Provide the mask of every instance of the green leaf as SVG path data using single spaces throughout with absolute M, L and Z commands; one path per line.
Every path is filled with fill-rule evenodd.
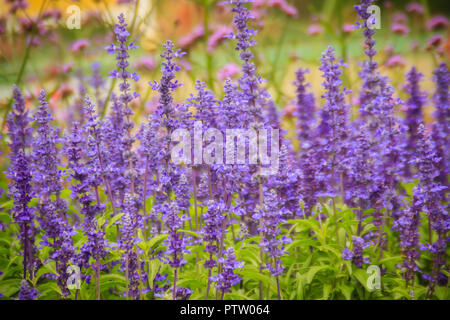
M 123 211 L 122 213 L 119 213 L 112 217 L 109 222 L 107 226 L 106 225 L 106 230 L 107 230 L 124 215 Z

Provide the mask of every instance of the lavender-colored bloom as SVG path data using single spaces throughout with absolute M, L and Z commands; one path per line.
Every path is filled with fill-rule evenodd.
M 318 128 L 321 139 L 321 146 L 324 157 L 321 164 L 321 172 L 329 176 L 327 189 L 325 193 L 332 196 L 336 195 L 336 191 L 333 185 L 338 179 L 339 175 L 343 173 L 344 169 L 342 162 L 346 152 L 347 147 L 348 129 L 348 106 L 345 101 L 345 95 L 349 91 L 340 89 L 342 82 L 340 78 L 343 72 L 341 68 L 347 65 L 336 61 L 334 50 L 330 45 L 323 54 L 321 58 L 322 63 L 320 69 L 323 73 L 323 77 L 325 80 L 322 84 L 326 91 L 322 97 L 326 100 L 321 112 L 321 122 Z
M 175 300 L 189 300 L 189 298 L 193 292 L 193 291 L 188 288 L 177 287 L 175 296 Z
M 180 50 L 174 51 L 174 45 L 171 41 L 167 41 L 164 45 L 165 51 L 161 56 L 164 60 L 162 63 L 162 78 L 158 84 L 156 81 L 148 83 L 152 86 L 153 90 L 157 90 L 160 94 L 159 105 L 155 112 L 155 114 L 160 120 L 163 127 L 167 128 L 169 137 L 176 126 L 176 111 L 174 105 L 172 94 L 176 89 L 182 85 L 175 78 L 176 72 L 180 72 L 181 67 L 176 64 L 175 59 L 183 56 L 185 53 Z
M 248 27 L 248 20 L 253 19 L 250 11 L 243 5 L 248 1 L 244 0 L 239 0 L 231 2 L 234 6 L 231 11 L 235 13 L 233 21 L 237 30 L 237 33 L 231 33 L 227 38 L 234 38 L 238 41 L 235 49 L 240 52 L 239 56 L 242 61 L 242 68 L 243 74 L 239 81 L 243 96 L 242 98 L 246 101 L 247 107 L 246 114 L 247 112 L 250 123 L 254 122 L 259 123 L 263 123 L 262 114 L 262 109 L 266 104 L 267 93 L 261 91 L 260 88 L 262 81 L 261 77 L 256 72 L 256 67 L 253 62 L 254 54 L 249 50 L 257 43 L 252 39 L 257 33 L 257 31 Z
M 265 236 L 261 241 L 260 246 L 264 247 L 264 251 L 268 253 L 269 261 L 267 263 L 267 267 L 270 271 L 272 275 L 276 277 L 281 275 L 284 269 L 281 264 L 280 257 L 287 252 L 284 249 L 284 244 L 291 242 L 291 239 L 285 236 L 279 237 L 280 233 L 281 233 L 280 224 L 286 222 L 283 216 L 287 213 L 280 206 L 277 193 L 273 188 L 264 193 L 264 202 L 265 200 L 264 208 L 260 208 L 253 216 L 254 220 L 260 221 L 258 231 Z
M 130 34 L 127 30 L 124 15 L 120 14 L 118 17 L 119 23 L 115 25 L 114 32 L 119 46 L 112 44 L 106 48 L 109 54 L 116 54 L 117 65 L 117 69 L 110 72 L 110 77 L 122 80 L 119 86 L 120 93 L 119 100 L 122 105 L 122 113 L 124 117 L 124 131 L 121 135 L 122 154 L 128 168 L 122 175 L 133 194 L 135 192 L 137 175 L 136 164 L 136 155 L 132 148 L 135 138 L 131 132 L 134 126 L 132 119 L 133 112 L 129 104 L 140 95 L 136 92 L 130 93 L 131 86 L 128 81 L 131 79 L 137 82 L 140 78 L 136 72 L 130 73 L 128 69 L 129 64 L 128 59 L 130 57 L 128 51 L 138 47 L 132 42 L 128 43 L 128 38 Z
M 419 244 L 419 230 L 418 230 L 420 223 L 420 206 L 415 205 L 415 198 L 413 198 L 413 202 L 411 206 L 406 208 L 398 219 L 394 221 L 393 230 L 398 231 L 400 242 L 399 244 L 403 251 L 404 255 L 404 259 L 402 266 L 405 270 L 404 277 L 408 286 L 410 284 L 414 286 L 415 271 L 420 271 L 416 262 L 420 257 L 420 253 L 418 252 Z
M 365 249 L 369 248 L 369 247 L 371 243 L 367 241 L 360 237 L 353 237 L 353 250 L 351 250 L 347 248 L 344 249 L 342 253 L 342 258 L 345 260 L 352 260 L 353 264 L 359 268 L 361 268 L 363 264 L 367 264 L 371 262 L 369 260 L 367 257 L 363 257 L 364 251 Z
M 315 111 L 315 104 L 314 97 L 313 93 L 307 91 L 310 86 L 310 84 L 306 82 L 305 78 L 305 74 L 310 72 L 308 69 L 299 68 L 296 73 L 296 81 L 293 83 L 296 87 L 297 98 L 296 103 L 297 108 L 294 114 L 297 119 L 297 135 L 301 145 L 301 148 L 307 148 L 312 145 L 313 133 L 314 132 L 313 127 L 315 123 L 315 119 L 314 115 Z
M 215 277 L 211 277 L 212 281 L 216 282 L 216 288 L 222 292 L 222 300 L 225 293 L 232 291 L 232 286 L 240 282 L 241 278 L 236 274 L 234 270 L 239 269 L 243 267 L 243 263 L 236 260 L 235 253 L 233 247 L 230 247 L 224 251 L 224 256 L 219 258 L 218 262 L 222 264 L 222 271 Z
M 87 268 L 90 266 L 89 261 L 90 256 L 98 262 L 106 256 L 106 242 L 104 239 L 104 232 L 99 229 L 96 222 L 96 217 L 104 211 L 105 205 L 101 203 L 98 188 L 100 182 L 94 178 L 96 174 L 95 172 L 96 166 L 91 166 L 85 162 L 85 158 L 89 154 L 87 145 L 85 132 L 78 123 L 74 123 L 72 129 L 71 135 L 66 136 L 64 147 L 69 166 L 71 170 L 70 176 L 72 193 L 72 197 L 77 199 L 81 206 L 81 212 L 84 216 L 84 224 L 83 228 L 88 240 L 81 248 L 79 253 L 76 258 L 78 265 Z M 91 187 L 95 190 L 96 197 L 93 196 Z M 92 267 L 97 269 L 97 265 Z
M 28 206 L 33 194 L 31 184 L 32 178 L 30 170 L 30 159 L 25 150 L 29 148 L 31 140 L 31 127 L 29 126 L 30 118 L 26 110 L 22 95 L 18 87 L 14 87 L 14 104 L 8 116 L 7 122 L 9 134 L 11 140 L 10 147 L 11 150 L 9 156 L 11 161 L 8 169 L 6 173 L 11 182 L 9 189 L 9 193 L 13 199 L 14 204 L 12 211 L 14 219 L 19 224 L 19 239 L 23 249 L 24 265 L 24 273 L 23 277 L 26 278 L 27 270 L 31 277 L 36 267 L 35 255 L 37 251 L 34 241 L 37 230 L 34 222 L 35 216 L 32 208 Z
M 436 155 L 435 148 L 430 136 L 425 135 L 424 125 L 420 125 L 418 130 L 419 138 L 417 154 L 414 161 L 417 165 L 418 170 L 417 174 L 420 180 L 419 186 L 417 191 L 415 204 L 420 207 L 428 216 L 431 229 L 436 232 L 438 238 L 433 244 L 426 244 L 423 248 L 431 252 L 434 256 L 433 270 L 430 279 L 430 285 L 428 295 L 434 290 L 434 286 L 437 284 L 439 273 L 441 268 L 446 262 L 446 250 L 448 238 L 445 237 L 450 229 L 450 215 L 442 203 L 443 200 L 442 195 L 444 190 L 446 190 L 446 186 L 442 186 L 439 182 L 435 182 L 435 179 L 439 174 L 438 166 L 439 160 Z
M 434 104 L 436 110 L 434 114 L 436 120 L 432 126 L 432 135 L 436 148 L 437 157 L 440 158 L 438 167 L 440 174 L 436 178 L 443 186 L 448 186 L 448 174 L 450 159 L 450 152 L 448 146 L 450 143 L 449 139 L 450 133 L 450 104 L 449 93 L 450 73 L 446 64 L 442 63 L 433 71 L 433 78 L 436 85 L 436 90 L 434 96 Z
M 352 136 L 350 139 L 352 142 L 352 147 L 348 149 L 348 156 L 346 166 L 348 169 L 347 173 L 346 198 L 349 198 L 356 202 L 358 199 L 360 204 L 364 201 L 368 200 L 371 192 L 371 188 L 373 184 L 373 167 L 370 161 L 374 158 L 371 155 L 371 143 L 369 135 L 369 130 L 366 124 L 359 127 L 359 128 L 352 130 Z
M 50 113 L 48 104 L 46 101 L 46 93 L 42 90 L 39 97 L 39 106 L 34 118 L 37 124 L 36 135 L 32 143 L 33 151 L 32 155 L 33 163 L 33 170 L 34 194 L 41 200 L 36 209 L 39 214 L 38 219 L 41 226 L 44 232 L 42 239 L 42 244 L 51 248 L 50 259 L 55 261 L 58 274 L 58 284 L 65 296 L 71 293 L 66 286 L 66 282 L 69 276 L 66 270 L 68 262 L 71 260 L 74 253 L 72 239 L 73 231 L 72 226 L 68 224 L 65 218 L 65 213 L 67 210 L 67 203 L 59 196 L 62 189 L 62 173 L 58 167 L 60 164 L 59 151 L 56 146 L 60 141 L 57 130 L 53 129 L 51 125 L 53 118 Z M 51 197 L 55 197 L 54 201 Z
M 23 279 L 21 282 L 20 288 L 19 291 L 18 300 L 36 300 L 39 296 L 41 293 L 34 288 L 29 285 L 27 280 Z
M 377 86 L 378 88 L 381 76 L 378 71 L 378 64 L 374 59 L 374 57 L 377 53 L 375 46 L 376 42 L 373 38 L 376 30 L 368 26 L 374 22 L 370 20 L 371 14 L 366 11 L 373 4 L 374 0 L 361 0 L 360 5 L 355 6 L 358 16 L 362 20 L 362 24 L 358 24 L 360 28 L 363 28 L 363 34 L 365 38 L 364 44 L 366 49 L 364 51 L 369 60 L 364 61 L 362 67 L 360 74 L 361 79 L 363 80 L 362 89 L 360 96 L 360 102 L 361 106 L 360 113 L 366 118 L 374 118 L 379 112 L 379 107 L 375 101 L 377 94 Z M 371 126 L 374 129 L 377 125 L 377 120 L 375 119 Z
M 418 136 L 418 127 L 423 121 L 423 117 L 422 110 L 424 105 L 426 101 L 426 94 L 420 90 L 420 82 L 424 75 L 417 71 L 416 67 L 412 67 L 411 71 L 405 75 L 408 81 L 408 82 L 405 86 L 405 90 L 409 97 L 406 104 L 407 107 L 405 119 L 405 124 L 408 128 L 408 135 L 407 150 L 411 152 L 417 148 Z
M 214 201 L 210 200 L 206 204 L 208 208 L 202 217 L 204 221 L 204 226 L 202 230 L 203 240 L 206 245 L 204 250 L 209 253 L 209 258 L 205 262 L 205 267 L 210 268 L 217 266 L 217 262 L 214 259 L 214 255 L 217 255 L 219 251 L 218 245 L 223 237 L 225 218 L 224 211 L 224 207 L 223 203 L 218 203 Z
M 206 89 L 206 84 L 200 81 L 196 81 L 195 86 L 196 91 L 197 89 L 197 96 L 191 95 L 187 100 L 187 106 L 197 109 L 194 117 L 195 121 L 201 121 L 203 130 L 206 131 L 209 127 L 215 128 L 217 123 L 215 123 L 217 116 L 218 102 L 211 90 Z
M 346 248 L 342 251 L 342 255 L 341 255 L 343 260 L 352 260 L 353 256 L 353 252 L 350 249 Z
M 137 238 L 137 230 L 142 227 L 142 218 L 139 214 L 139 210 L 141 205 L 141 201 L 137 195 L 127 193 L 125 196 L 124 203 L 124 214 L 122 222 L 122 236 L 120 240 L 120 248 L 125 251 L 122 256 L 121 270 L 125 272 L 128 280 L 128 291 L 126 295 L 134 299 L 139 299 L 140 294 L 141 292 L 139 286 L 142 279 L 142 273 L 140 276 L 140 270 L 138 256 L 136 252 L 135 244 L 141 240 Z
M 182 235 L 184 234 L 177 232 L 182 228 L 184 217 L 179 215 L 179 210 L 174 202 L 169 203 L 164 203 L 163 205 L 161 218 L 165 223 L 166 229 L 167 227 L 169 237 L 166 239 L 165 243 L 167 247 L 163 261 L 168 264 L 172 267 L 176 269 L 182 266 L 188 262 L 183 257 L 184 253 L 189 252 L 186 248 L 187 238 Z

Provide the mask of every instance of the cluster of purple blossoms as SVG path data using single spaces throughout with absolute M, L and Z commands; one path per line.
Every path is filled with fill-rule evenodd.
M 104 238 L 104 232 L 99 229 L 97 225 L 97 218 L 104 211 L 105 207 L 101 202 L 98 190 L 100 183 L 95 177 L 95 166 L 90 166 L 85 160 L 89 149 L 87 146 L 85 132 L 79 123 L 73 123 L 71 134 L 66 136 L 64 147 L 68 165 L 71 170 L 70 177 L 72 193 L 71 197 L 79 201 L 84 218 L 83 229 L 89 241 L 83 245 L 76 257 L 77 263 L 80 267 L 90 268 L 89 260 L 92 256 L 97 262 L 92 268 L 99 268 L 100 260 L 106 257 L 107 253 L 106 248 L 107 244 Z
M 242 92 L 242 98 L 247 106 L 245 115 L 247 118 L 247 126 L 251 124 L 263 122 L 262 116 L 263 108 L 266 104 L 267 93 L 260 89 L 260 85 L 262 81 L 261 77 L 257 74 L 255 65 L 253 62 L 254 55 L 250 50 L 250 48 L 257 44 L 252 38 L 257 34 L 257 31 L 249 27 L 248 22 L 253 17 L 249 9 L 248 9 L 243 5 L 249 1 L 243 0 L 232 1 L 233 6 L 232 11 L 235 14 L 233 19 L 237 32 L 226 36 L 229 38 L 233 38 L 237 40 L 236 50 L 240 52 L 239 56 L 242 61 L 242 69 L 243 75 L 239 80 L 240 88 Z
M 264 193 L 264 200 L 265 202 L 264 207 L 259 209 L 253 216 L 254 220 L 259 221 L 259 226 L 258 231 L 262 233 L 264 238 L 259 245 L 264 248 L 264 252 L 268 253 L 269 260 L 266 265 L 266 266 L 274 277 L 278 277 L 282 274 L 284 269 L 281 264 L 280 257 L 287 252 L 284 249 L 284 244 L 290 243 L 291 239 L 285 236 L 279 237 L 280 233 L 281 233 L 280 224 L 286 222 L 283 216 L 287 213 L 279 206 L 279 197 L 277 193 L 273 188 Z
M 212 281 L 216 282 L 216 288 L 222 292 L 221 298 L 223 301 L 224 294 L 231 291 L 232 286 L 238 283 L 242 280 L 234 271 L 243 267 L 243 263 L 236 260 L 235 252 L 233 247 L 230 247 L 224 251 L 224 255 L 218 259 L 218 262 L 222 264 L 222 270 L 217 276 L 211 277 Z
M 51 125 L 53 118 L 50 113 L 45 91 L 41 91 L 39 98 L 39 106 L 34 118 L 37 125 L 36 132 L 37 134 L 32 143 L 33 183 L 35 189 L 34 194 L 41 200 L 36 209 L 38 216 L 38 220 L 44 233 L 41 244 L 53 248 L 49 258 L 55 261 L 58 274 L 58 283 L 64 296 L 71 294 L 66 285 L 68 275 L 66 269 L 73 256 L 74 252 L 72 237 L 74 233 L 73 228 L 66 220 L 65 215 L 67 208 L 67 202 L 60 197 L 62 189 L 62 171 L 58 168 L 60 164 L 59 151 L 56 146 L 60 141 L 58 130 L 55 130 Z
M 417 145 L 419 138 L 418 127 L 423 121 L 423 112 L 422 110 L 426 101 L 426 94 L 420 90 L 420 82 L 423 77 L 423 74 L 419 73 L 416 67 L 412 67 L 412 69 L 405 75 L 408 81 L 405 86 L 405 90 L 409 97 L 406 103 L 406 114 L 404 123 L 407 128 L 408 134 L 408 138 L 406 148 L 410 153 L 417 149 Z
M 321 112 L 321 122 L 318 128 L 321 139 L 320 139 L 322 158 L 321 166 L 322 179 L 326 178 L 329 182 L 326 190 L 323 190 L 323 195 L 336 196 L 337 190 L 334 186 L 339 179 L 344 173 L 345 169 L 342 164 L 347 150 L 348 126 L 348 106 L 345 100 L 345 95 L 349 91 L 341 89 L 342 82 L 341 77 L 343 72 L 341 68 L 348 66 L 344 63 L 336 61 L 334 50 L 330 45 L 323 54 L 321 58 L 322 63 L 320 69 L 323 73 L 324 82 L 322 84 L 325 90 L 325 94 L 321 96 L 326 100 Z
M 377 98 L 377 87 L 379 87 L 380 79 L 380 75 L 378 71 L 378 63 L 373 59 L 377 52 L 375 48 L 376 41 L 372 38 L 375 34 L 375 29 L 370 27 L 377 22 L 372 20 L 376 18 L 368 12 L 368 8 L 374 3 L 374 0 L 361 0 L 360 5 L 356 5 L 355 8 L 359 18 L 362 20 L 362 24 L 357 23 L 359 28 L 363 28 L 363 34 L 365 38 L 364 44 L 366 48 L 364 52 L 368 58 L 363 64 L 360 76 L 363 81 L 362 90 L 360 97 L 360 101 L 361 107 L 360 112 L 363 117 L 376 118 L 380 108 L 374 100 Z M 371 123 L 371 127 L 377 125 Z
M 432 293 L 439 277 L 441 267 L 446 264 L 446 251 L 448 239 L 446 236 L 450 228 L 450 216 L 443 203 L 444 199 L 442 197 L 443 191 L 448 188 L 435 181 L 436 178 L 439 174 L 438 165 L 440 160 L 436 155 L 434 143 L 430 136 L 425 133 L 425 129 L 422 123 L 418 129 L 419 138 L 416 159 L 412 160 L 417 165 L 419 181 L 419 184 L 415 193 L 415 203 L 421 210 L 427 214 L 430 227 L 437 235 L 437 240 L 432 243 L 425 243 L 422 247 L 423 250 L 427 250 L 432 253 L 434 258 L 433 265 L 432 275 L 424 276 L 430 280 L 428 295 Z M 429 235 L 429 242 L 431 242 L 431 232 Z
M 351 250 L 347 248 L 344 249 L 342 253 L 342 258 L 345 260 L 352 260 L 352 263 L 359 268 L 360 268 L 365 264 L 369 264 L 370 262 L 368 257 L 364 257 L 364 250 L 370 247 L 371 243 L 370 241 L 366 241 L 364 238 L 360 237 L 353 237 L 353 250 Z
M 448 174 L 450 159 L 450 151 L 445 147 L 449 145 L 450 129 L 450 97 L 449 93 L 450 75 L 450 71 L 445 63 L 441 63 L 433 72 L 433 78 L 436 85 L 436 90 L 434 96 L 434 104 L 436 109 L 435 116 L 436 121 L 434 123 L 432 129 L 432 136 L 436 147 L 437 157 L 440 159 L 438 164 L 439 172 L 439 176 L 435 178 L 444 186 L 448 186 Z
M 38 262 L 35 257 L 37 250 L 34 243 L 35 237 L 38 231 L 35 222 L 35 214 L 32 208 L 28 205 L 32 197 L 33 193 L 31 182 L 32 178 L 30 170 L 30 156 L 26 153 L 30 146 L 32 129 L 29 125 L 31 120 L 25 107 L 25 102 L 18 87 L 14 87 L 14 105 L 8 117 L 7 122 L 9 134 L 11 140 L 10 147 L 10 165 L 7 171 L 7 177 L 12 180 L 9 191 L 10 195 L 13 199 L 14 205 L 12 209 L 14 220 L 18 223 L 20 231 L 19 238 L 23 250 L 24 264 L 24 271 L 23 278 L 27 279 L 27 271 L 32 279 Z
M 404 276 L 406 282 L 406 286 L 410 285 L 414 287 L 415 273 L 421 269 L 419 269 L 416 261 L 420 258 L 420 254 L 418 250 L 419 244 L 419 230 L 418 230 L 420 223 L 420 207 L 416 203 L 416 199 L 414 196 L 411 206 L 406 208 L 398 219 L 394 221 L 393 230 L 399 232 L 400 246 L 402 248 L 404 256 L 404 260 L 401 267 L 405 269 Z
M 32 287 L 30 287 L 29 282 L 28 284 L 27 280 L 23 279 L 21 282 L 21 284 L 19 290 L 18 300 L 36 300 L 39 296 L 40 294 L 41 293 Z
M 297 119 L 297 127 L 298 133 L 297 135 L 300 142 L 301 140 L 301 149 L 306 149 L 310 148 L 313 144 L 314 134 L 314 125 L 316 120 L 315 115 L 315 102 L 313 93 L 307 91 L 310 86 L 310 84 L 306 82 L 305 78 L 305 74 L 309 73 L 308 69 L 299 68 L 296 73 L 296 80 L 294 84 L 296 88 L 297 97 L 296 102 L 296 106 L 297 108 L 294 115 Z
M 226 219 L 226 217 L 223 213 L 224 211 L 224 207 L 223 203 L 218 203 L 214 201 L 210 200 L 206 204 L 208 208 L 202 217 L 204 221 L 204 227 L 202 230 L 203 237 L 203 241 L 206 243 L 205 250 L 209 254 L 209 258 L 204 263 L 205 267 L 210 269 L 217 266 L 217 262 L 213 257 L 219 253 L 219 245 L 223 236 Z

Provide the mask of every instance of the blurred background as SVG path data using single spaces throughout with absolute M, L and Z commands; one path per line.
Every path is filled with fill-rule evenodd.
M 177 91 L 176 99 L 182 101 L 193 91 L 195 80 L 204 80 L 220 98 L 225 77 L 239 78 L 240 67 L 238 56 L 234 49 L 235 42 L 224 38 L 232 30 L 232 17 L 229 6 L 220 1 L 208 0 L 32 0 L 1 0 L 0 21 L 0 107 L 2 119 L 11 106 L 12 86 L 16 83 L 25 91 L 28 103 L 34 103 L 40 89 L 45 88 L 49 94 L 51 106 L 58 117 L 67 118 L 67 110 L 81 101 L 86 92 L 96 97 L 99 108 L 105 114 L 108 100 L 116 84 L 106 76 L 116 66 L 114 57 L 106 54 L 104 47 L 114 41 L 112 32 L 118 13 L 125 13 L 129 29 L 139 48 L 131 53 L 131 68 L 142 76 L 135 89 L 142 95 L 134 103 L 136 118 L 143 117 L 155 108 L 157 97 L 147 82 L 159 79 L 162 45 L 168 38 L 187 53 L 180 62 L 183 70 L 179 73 L 183 88 Z M 354 8 L 358 0 L 255 0 L 250 5 L 255 18 L 252 23 L 258 34 L 255 38 L 258 44 L 254 49 L 259 73 L 267 80 L 265 84 L 283 115 L 286 127 L 292 123 L 292 113 L 294 109 L 295 89 L 293 83 L 297 67 L 310 68 L 307 77 L 316 96 L 317 109 L 321 104 L 321 73 L 318 69 L 320 56 L 329 44 L 335 47 L 337 55 L 350 65 L 344 74 L 344 84 L 354 92 L 349 97 L 352 107 L 357 110 L 360 84 L 358 73 L 363 56 L 363 39 L 361 30 L 355 29 L 357 18 Z M 381 9 L 381 26 L 376 35 L 378 54 L 376 58 L 383 74 L 389 76 L 399 95 L 403 99 L 402 87 L 405 80 L 404 74 L 414 65 L 425 75 L 423 86 L 430 96 L 433 90 L 432 71 L 439 61 L 449 61 L 449 1 L 418 0 L 414 1 L 380 1 L 376 3 Z M 80 28 L 70 29 L 75 25 L 78 9 L 81 17 Z M 424 109 L 428 118 L 431 113 L 431 105 Z

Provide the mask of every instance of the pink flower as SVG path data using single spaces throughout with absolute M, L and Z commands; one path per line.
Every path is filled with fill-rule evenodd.
M 406 23 L 408 19 L 407 15 L 405 13 L 401 12 L 395 12 L 392 17 L 392 21 L 395 23 Z
M 178 46 L 182 49 L 186 49 L 192 46 L 196 41 L 204 36 L 205 32 L 203 25 L 198 25 L 189 33 L 183 37 L 179 39 L 178 44 Z
M 219 70 L 217 75 L 219 80 L 222 82 L 226 79 L 228 78 L 232 78 L 236 75 L 240 73 L 241 69 L 240 68 L 237 64 L 233 63 L 229 63 L 227 64 Z
M 389 56 L 393 55 L 394 49 L 393 45 L 389 43 L 389 45 L 388 43 L 384 49 L 384 53 L 385 52 L 387 56 Z
M 297 105 L 295 103 L 291 103 L 284 108 L 282 112 L 283 115 L 288 117 L 293 115 L 297 108 Z
M 403 57 L 399 55 L 393 55 L 386 61 L 385 65 L 387 68 L 391 68 L 399 66 L 403 67 L 407 64 L 406 63 Z
M 426 26 L 428 30 L 432 30 L 440 28 L 447 28 L 449 23 L 448 20 L 445 16 L 441 15 L 437 15 L 433 17 L 428 21 Z
M 11 6 L 9 12 L 14 14 L 15 13 L 20 9 L 24 10 L 27 9 L 28 5 L 28 3 L 24 0 L 7 0 L 5 1 L 11 3 Z
M 71 51 L 74 53 L 76 53 L 82 50 L 86 47 L 90 45 L 90 44 L 89 40 L 85 39 L 81 39 L 74 42 L 73 43 L 71 47 Z
M 152 56 L 146 56 L 144 57 L 143 57 L 134 64 L 134 67 L 135 69 L 144 70 L 150 71 L 156 68 L 156 63 Z
M 314 35 L 321 34 L 323 31 L 323 27 L 317 24 L 312 24 L 308 27 L 307 31 L 308 35 Z
M 225 38 L 225 36 L 233 32 L 233 31 L 230 27 L 226 26 L 219 26 L 215 32 L 209 37 L 207 45 L 207 51 L 210 53 L 214 51 L 219 43 L 223 41 Z
M 391 26 L 391 30 L 395 33 L 402 35 L 408 35 L 410 30 L 409 29 L 408 27 L 402 24 L 398 23 L 393 23 Z
M 289 5 L 286 1 L 287 0 L 268 0 L 268 6 L 273 7 L 277 7 L 283 11 L 283 12 L 289 16 L 294 17 L 298 16 L 297 15 L 297 9 L 294 7 Z
M 434 48 L 438 48 L 444 41 L 443 37 L 439 34 L 435 34 L 427 41 L 427 45 L 426 49 L 428 50 L 432 50 Z
M 355 30 L 355 26 L 351 24 L 347 23 L 344 23 L 342 27 L 342 31 L 346 34 L 350 34 Z
M 410 45 L 411 52 L 412 51 L 417 51 L 420 47 L 419 43 L 416 41 L 412 41 Z
M 406 10 L 407 12 L 414 13 L 420 15 L 422 15 L 424 13 L 424 9 L 420 4 L 416 2 L 412 2 L 407 5 Z
M 265 4 L 266 0 L 254 0 L 252 3 L 253 8 L 259 8 L 263 6 Z

